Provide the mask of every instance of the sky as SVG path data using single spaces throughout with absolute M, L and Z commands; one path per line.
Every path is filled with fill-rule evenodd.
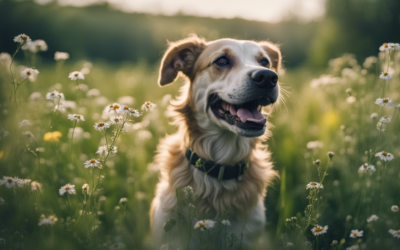
M 107 2 L 117 9 L 126 12 L 131 12 L 169 15 L 174 15 L 180 12 L 186 15 L 198 16 L 216 18 L 234 18 L 236 17 L 251 20 L 276 23 L 281 21 L 293 15 L 305 21 L 309 21 L 320 18 L 325 12 L 325 0 L 56 0 L 60 5 L 69 6 L 74 6 L 81 7 L 97 3 Z M 53 0 L 36 0 L 37 3 L 45 4 Z

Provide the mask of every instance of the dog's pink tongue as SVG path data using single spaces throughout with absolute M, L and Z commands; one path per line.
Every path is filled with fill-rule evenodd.
M 267 120 L 266 119 L 261 113 L 260 111 L 259 111 L 255 108 L 251 110 L 249 110 L 241 108 L 237 111 L 237 115 L 243 123 L 247 122 L 248 121 L 253 122 L 260 125 L 265 125 Z

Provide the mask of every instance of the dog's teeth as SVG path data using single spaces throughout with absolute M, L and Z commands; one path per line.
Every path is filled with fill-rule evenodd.
M 222 114 L 221 115 L 225 114 L 225 113 L 222 109 L 218 109 L 218 113 Z

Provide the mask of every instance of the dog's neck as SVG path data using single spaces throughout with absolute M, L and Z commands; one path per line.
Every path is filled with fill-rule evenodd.
M 240 136 L 230 131 L 221 128 L 211 123 L 208 119 L 201 117 L 205 115 L 197 115 L 196 119 L 202 132 L 200 136 L 194 136 L 189 134 L 189 143 L 193 150 L 201 157 L 219 164 L 225 164 L 230 165 L 244 160 L 248 160 L 248 158 L 254 145 L 254 139 Z

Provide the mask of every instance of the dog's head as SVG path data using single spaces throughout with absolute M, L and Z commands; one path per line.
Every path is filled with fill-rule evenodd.
M 180 41 L 171 43 L 163 58 L 160 69 L 159 85 L 163 86 L 172 82 L 176 79 L 179 73 L 182 73 L 190 79 L 189 95 L 193 103 L 192 111 L 199 127 L 204 129 L 217 128 L 231 131 L 238 135 L 246 137 L 256 137 L 264 134 L 267 120 L 261 112 L 262 108 L 277 102 L 279 95 L 278 71 L 281 65 L 281 53 L 277 46 L 269 42 L 260 42 L 229 39 L 224 39 L 208 42 L 194 35 Z

